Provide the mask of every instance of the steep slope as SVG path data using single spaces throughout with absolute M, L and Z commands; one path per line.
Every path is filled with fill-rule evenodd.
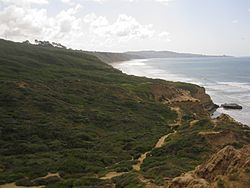
M 170 188 L 177 188 L 182 187 L 191 188 L 195 187 L 214 188 L 218 187 L 241 188 L 245 188 L 250 186 L 250 145 L 247 145 L 242 148 L 238 150 L 231 146 L 227 146 L 212 156 L 210 159 L 199 166 L 193 171 L 185 174 L 180 177 L 177 177 L 173 179 L 169 187 Z
M 48 187 L 113 187 L 145 187 L 149 179 L 156 186 L 164 184 L 166 178 L 172 178 L 194 169 L 212 154 L 228 144 L 240 147 L 250 143 L 248 128 L 229 121 L 224 117 L 223 121 L 219 119 L 215 122 L 211 121 L 209 111 L 214 107 L 210 97 L 206 95 L 204 89 L 196 85 L 163 81 L 126 75 L 99 60 L 98 58 L 86 52 L 16 43 L 10 41 L 0 40 L 0 186 L 4 187 L 15 181 L 17 185 L 32 186 L 46 185 Z M 221 138 L 205 134 L 204 132 L 219 132 L 223 135 L 232 135 L 233 140 L 229 142 L 221 142 L 215 147 L 213 141 Z M 150 154 L 146 156 L 138 171 L 133 171 L 133 165 L 137 164 L 140 156 L 150 150 Z M 159 140 L 161 141 L 160 147 L 155 147 Z M 109 174 L 115 178 L 104 178 Z M 164 144 L 161 138 L 165 138 Z
M 102 61 L 106 63 L 112 63 L 124 61 L 128 61 L 134 59 L 142 59 L 144 58 L 137 55 L 123 53 L 119 53 L 103 52 L 86 52 L 97 57 Z

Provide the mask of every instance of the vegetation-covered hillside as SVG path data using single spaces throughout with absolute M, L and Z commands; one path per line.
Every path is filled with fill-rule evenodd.
M 156 186 L 166 184 L 167 180 L 193 169 L 215 152 L 227 145 L 232 145 L 238 149 L 250 143 L 248 127 L 239 125 L 228 119 L 211 121 L 208 111 L 213 104 L 202 88 L 194 85 L 170 82 L 126 75 L 102 62 L 96 57 L 83 52 L 52 47 L 45 47 L 0 40 L 0 185 L 14 182 L 18 185 L 31 186 L 45 185 L 49 187 L 113 187 L 143 187 L 149 184 Z M 155 144 L 167 134 L 165 141 L 156 148 Z M 229 141 L 221 141 L 219 133 L 226 137 L 231 136 Z M 140 164 L 140 158 L 143 153 L 148 154 Z M 215 131 L 219 134 L 208 134 Z M 140 169 L 134 167 L 139 164 Z

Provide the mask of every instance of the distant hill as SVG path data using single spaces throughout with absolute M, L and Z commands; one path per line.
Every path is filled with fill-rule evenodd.
M 157 58 L 187 58 L 204 57 L 209 57 L 207 58 L 216 57 L 230 57 L 232 56 L 222 55 L 207 55 L 201 54 L 185 53 L 181 53 L 170 51 L 132 51 L 128 52 L 124 52 L 129 56 L 134 56 L 139 57 L 144 59 Z
M 186 53 L 180 53 L 169 51 L 131 51 L 129 52 L 121 53 L 101 52 L 88 52 L 93 55 L 94 55 L 104 62 L 107 63 L 111 63 L 123 61 L 128 61 L 134 59 L 143 59 L 162 58 L 185 58 L 204 57 L 229 57 L 224 55 L 220 56 L 214 56 L 198 54 Z
M 132 52 L 127 52 L 124 54 L 130 55 L 134 55 L 139 56 L 143 58 L 171 58 L 188 57 L 210 57 L 212 56 L 208 56 L 200 54 L 184 53 L 180 53 L 169 51 L 130 51 Z
M 95 56 L 102 61 L 106 63 L 112 63 L 116 62 L 127 61 L 135 59 L 142 59 L 163 58 L 183 58 L 204 57 L 229 57 L 224 55 L 220 56 L 215 56 L 199 54 L 185 53 L 181 53 L 170 51 L 156 51 L 152 50 L 142 51 L 131 51 L 122 53 L 116 52 L 104 52 L 92 51 L 74 50 L 76 51 L 84 53 Z M 67 49 L 67 47 L 59 43 L 51 42 L 49 41 L 45 41 L 35 40 L 35 45 L 41 47 L 53 47 L 58 48 Z M 27 40 L 22 43 L 31 45 L 31 43 Z

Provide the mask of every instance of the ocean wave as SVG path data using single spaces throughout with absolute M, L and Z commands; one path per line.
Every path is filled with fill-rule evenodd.
M 213 91 L 223 91 L 225 93 L 229 93 L 233 94 L 236 93 L 236 94 L 240 93 L 249 92 L 250 90 L 250 85 L 246 84 L 248 83 L 236 82 L 216 82 L 214 83 L 205 83 L 204 86 L 205 87 L 210 90 Z
M 184 75 L 178 74 L 173 74 L 165 70 L 156 68 L 156 67 L 151 66 L 144 62 L 149 60 L 131 60 L 133 61 L 124 62 L 114 65 L 114 67 L 122 71 L 127 74 L 135 75 L 140 76 L 146 76 L 151 78 L 168 80 L 168 81 L 187 82 L 195 84 L 200 85 L 203 83 L 197 80 L 198 79 L 189 78 Z
M 250 90 L 250 85 L 248 83 L 238 82 L 218 82 L 218 84 L 222 85 L 226 85 L 231 87 L 240 88 L 246 90 Z
M 221 108 L 217 111 L 228 114 L 230 115 L 239 121 L 243 123 L 250 124 L 250 118 L 247 116 L 250 112 L 250 84 L 243 82 L 237 82 L 221 81 L 215 80 L 215 78 L 211 76 L 210 77 L 205 75 L 195 74 L 190 77 L 179 73 L 177 74 L 169 72 L 168 69 L 159 67 L 155 64 L 145 62 L 151 60 L 134 60 L 127 62 L 122 62 L 113 66 L 116 68 L 124 72 L 124 73 L 139 76 L 144 76 L 152 78 L 162 79 L 166 80 L 173 81 L 187 82 L 199 85 L 205 87 L 208 94 L 212 97 L 213 101 L 217 104 L 228 103 L 237 103 L 243 106 L 243 111 L 227 111 Z M 188 71 L 187 75 L 191 74 Z

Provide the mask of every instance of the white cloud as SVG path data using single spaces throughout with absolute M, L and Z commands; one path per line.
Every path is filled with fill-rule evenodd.
M 160 39 L 165 41 L 166 42 L 170 42 L 171 41 L 170 37 L 170 33 L 165 31 L 161 32 L 158 34 L 158 36 Z
M 100 16 L 99 17 L 97 16 L 93 13 L 89 14 L 84 17 L 84 22 L 88 24 L 94 29 L 101 27 L 106 26 L 109 24 L 108 19 L 107 21 L 106 17 Z
M 33 0 L 20 1 L 8 0 L 0 0 L 0 2 L 5 2 L 4 6 L 0 12 L 0 38 L 5 38 L 10 40 L 19 41 L 29 40 L 32 41 L 35 39 L 42 40 L 47 40 L 61 43 L 73 48 L 83 48 L 104 49 L 114 46 L 117 47 L 125 46 L 131 43 L 139 43 L 147 41 L 156 40 L 168 41 L 169 37 L 167 32 L 158 33 L 154 28 L 152 24 L 143 24 L 133 17 L 125 14 L 117 15 L 115 20 L 105 16 L 98 16 L 94 13 L 84 15 L 80 11 L 82 6 L 78 4 L 73 0 L 59 0 L 63 3 L 71 6 L 66 9 L 62 10 L 57 13 L 49 14 L 46 7 L 40 7 L 41 4 L 46 6 L 47 0 L 41 0 L 40 2 Z M 96 0 L 99 1 L 106 1 L 104 0 Z M 36 6 L 32 5 L 40 5 Z
M 76 17 L 75 15 L 81 7 L 80 5 L 76 5 L 75 7 L 60 11 L 55 17 L 49 17 L 46 9 L 40 9 L 28 7 L 19 7 L 15 5 L 11 5 L 4 8 L 2 12 L 0 12 L 0 37 L 6 38 L 19 41 L 28 39 L 32 40 L 36 39 L 45 40 L 50 40 L 62 42 L 65 41 L 70 42 L 71 38 L 76 36 L 82 34 L 81 29 L 81 19 Z
M 74 1 L 70 0 L 61 0 L 61 2 L 72 6 L 76 5 L 76 3 Z
M 59 13 L 53 16 L 49 16 L 47 10 L 43 8 L 36 8 L 28 6 L 26 7 L 10 4 L 3 9 L 0 13 L 0 37 L 12 40 L 22 41 L 27 39 L 32 40 L 36 39 L 43 40 L 47 40 L 64 43 L 68 45 L 72 46 L 73 41 L 80 43 L 85 40 L 95 43 L 102 41 L 103 44 L 114 43 L 127 42 L 133 39 L 138 39 L 138 40 L 151 38 L 155 32 L 151 24 L 141 24 L 133 17 L 124 14 L 118 15 L 117 19 L 111 22 L 104 16 L 98 16 L 93 13 L 85 15 L 83 18 L 77 16 L 77 14 L 81 8 L 79 4 L 65 10 L 60 11 Z
M 167 4 L 171 1 L 174 1 L 172 0 L 123 0 L 121 1 L 128 2 L 144 2 L 142 1 L 146 2 L 144 1 L 153 2 L 157 2 Z M 112 1 L 110 0 L 87 0 L 85 1 L 90 1 L 100 3 Z
M 157 36 L 162 37 L 168 37 L 169 35 L 169 33 L 165 31 L 158 34 L 160 35 Z
M 169 3 L 170 1 L 174 1 L 172 0 L 154 0 L 152 1 L 164 3 Z
M 239 23 L 239 20 L 236 19 L 231 21 L 233 22 L 231 23 L 235 24 Z
M 49 3 L 48 0 L 1 0 L 0 3 L 7 4 L 7 5 L 9 4 L 13 4 L 19 6 L 25 6 L 33 4 L 40 5 L 45 5 Z
M 115 22 L 110 24 L 106 17 L 100 16 L 96 16 L 96 15 L 92 13 L 93 14 L 86 15 L 84 19 L 85 23 L 89 24 L 90 28 L 89 27 L 89 32 L 94 34 L 100 37 L 105 37 L 116 38 L 120 41 L 127 41 L 131 39 L 141 39 L 148 38 L 152 37 L 155 31 L 152 29 L 152 25 L 143 25 L 139 23 L 136 19 L 130 16 L 128 16 L 124 14 L 119 15 Z

